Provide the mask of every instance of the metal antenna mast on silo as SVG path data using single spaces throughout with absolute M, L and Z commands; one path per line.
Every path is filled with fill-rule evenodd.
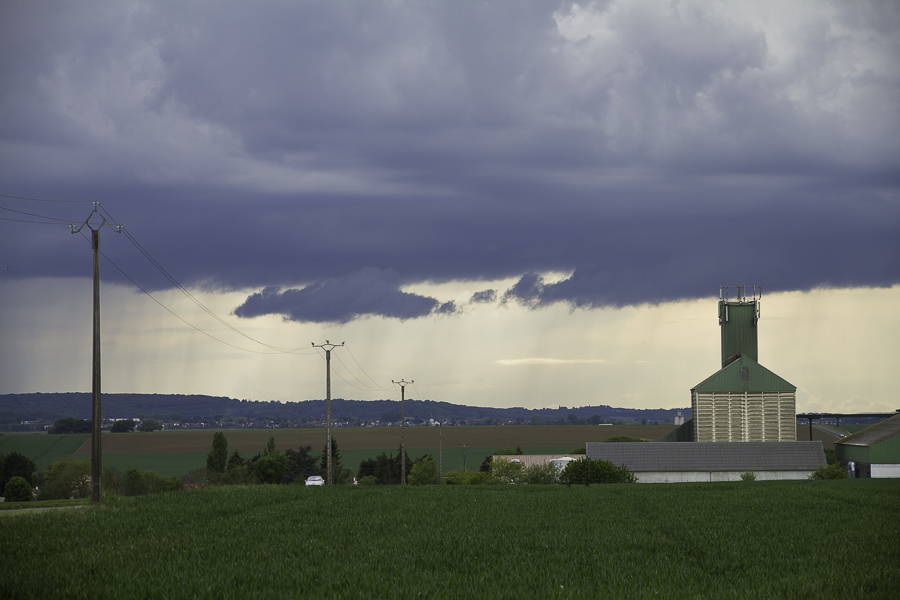
M 105 225 L 117 233 L 121 233 L 123 225 L 111 225 L 99 211 L 99 202 L 95 201 L 93 210 L 85 221 L 76 228 L 74 224 L 70 224 L 71 233 L 79 233 L 86 225 L 92 232 L 91 240 L 93 252 L 93 347 L 92 370 L 92 413 L 91 478 L 91 502 L 96 503 L 101 502 L 101 462 L 102 458 L 101 431 L 102 419 L 101 412 L 101 362 L 100 339 L 100 288 L 99 265 L 100 230 Z M 95 214 L 100 216 L 101 222 L 95 225 L 90 222 Z
M 406 381 L 402 379 L 399 381 L 391 381 L 395 384 L 400 385 L 401 389 L 401 485 L 406 485 L 406 457 L 404 436 L 405 422 L 405 413 L 404 409 L 405 393 L 405 386 L 415 382 L 413 381 L 406 382 Z
M 331 350 L 339 346 L 326 340 L 325 344 L 316 345 L 312 343 L 313 348 L 321 348 L 325 349 L 326 355 L 326 406 L 327 410 L 326 435 L 327 467 L 326 483 L 330 486 L 333 482 L 332 471 L 332 452 L 331 429 L 331 389 L 330 366 L 330 356 Z M 340 346 L 344 345 L 343 341 Z

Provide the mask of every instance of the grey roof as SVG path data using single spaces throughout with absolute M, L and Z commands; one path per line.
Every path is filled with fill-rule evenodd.
M 812 471 L 826 464 L 821 441 L 799 441 L 795 442 L 664 442 L 642 443 L 586 443 L 586 451 L 589 458 L 607 460 L 617 465 L 625 464 L 633 473 L 671 471 L 687 472 L 706 471 Z
M 871 446 L 886 439 L 894 436 L 900 434 L 900 413 L 873 425 L 854 434 L 848 436 L 835 443 L 857 446 Z

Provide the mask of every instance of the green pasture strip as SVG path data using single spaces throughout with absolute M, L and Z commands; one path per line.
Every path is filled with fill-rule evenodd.
M 27 435 L 6 435 L 0 436 L 0 452 L 7 454 L 16 451 L 34 461 L 39 471 L 44 470 L 60 457 L 72 455 L 90 438 L 90 434 L 66 434 L 60 435 L 38 434 L 31 434 Z
M 153 471 L 160 475 L 167 476 L 176 476 L 180 477 L 195 469 L 206 466 L 206 459 L 207 453 L 197 453 L 191 452 L 179 453 L 166 452 L 162 453 L 119 453 L 103 454 L 102 463 L 103 467 L 111 467 L 116 469 L 121 473 L 132 466 L 144 471 Z M 91 454 L 74 454 L 74 460 L 91 460 Z
M 900 480 L 848 480 L 836 481 L 746 482 L 644 485 L 542 486 L 311 487 L 301 486 L 226 487 L 130 498 L 76 511 L 43 511 L 0 521 L 1 557 L 0 598 L 192 597 L 523 598 L 895 598 L 900 583 L 900 521 L 896 520 Z

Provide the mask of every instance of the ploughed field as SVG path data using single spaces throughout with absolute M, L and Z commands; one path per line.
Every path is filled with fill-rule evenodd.
M 358 486 L 306 487 L 301 485 L 226 487 L 114 500 L 103 505 L 0 517 L 1 598 L 193 597 L 236 598 L 284 597 L 647 598 L 895 598 L 900 586 L 900 480 L 845 480 L 835 481 L 743 482 L 644 485 L 542 486 Z

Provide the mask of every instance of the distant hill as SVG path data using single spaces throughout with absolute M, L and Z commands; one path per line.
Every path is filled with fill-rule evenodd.
M 198 395 L 150 394 L 126 394 L 104 393 L 103 398 L 103 418 L 151 418 L 166 421 L 219 421 L 225 416 L 264 420 L 316 421 L 325 419 L 325 399 L 290 402 L 238 400 L 233 398 Z M 459 405 L 431 400 L 405 400 L 406 418 L 470 421 L 491 419 L 500 422 L 516 421 L 545 423 L 572 420 L 571 414 L 578 419 L 589 419 L 595 416 L 605 421 L 619 421 L 671 423 L 678 410 L 688 419 L 690 415 L 690 408 L 670 409 L 634 409 L 605 406 L 567 407 L 560 406 L 556 409 L 496 408 Z M 63 417 L 91 418 L 91 394 L 82 392 L 67 393 L 0 394 L 0 425 L 13 426 L 25 421 L 51 421 Z M 399 421 L 401 409 L 399 400 L 379 400 L 369 401 L 332 399 L 332 420 Z

